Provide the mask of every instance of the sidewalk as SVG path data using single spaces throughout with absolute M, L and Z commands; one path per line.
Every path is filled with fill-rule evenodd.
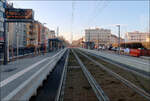
M 91 50 L 80 48 L 78 48 L 84 51 L 86 51 L 102 57 L 105 58 L 109 59 L 109 60 L 123 64 L 128 66 L 132 68 L 133 69 L 149 73 L 150 71 L 150 60 L 143 59 L 135 57 L 128 56 L 115 54 L 114 53 L 110 53 L 106 51 L 101 51 Z
M 30 57 L 34 57 L 37 56 L 42 55 L 42 53 L 38 54 L 37 55 L 33 53 L 29 53 L 29 54 L 20 55 L 11 57 L 9 57 L 9 61 L 8 62 L 16 61 L 16 60 Z M 4 64 L 3 63 L 3 58 L 0 58 L 0 65 Z
M 41 60 L 51 56 L 57 53 L 59 51 L 47 53 L 44 55 L 40 55 L 32 57 L 34 56 L 25 57 L 27 58 L 17 59 L 19 60 L 9 62 L 7 65 L 1 65 L 0 68 L 1 80 L 2 80 L 10 76 L 16 72 L 17 72 L 35 63 Z
M 3 98 L 7 96 L 10 92 L 14 91 L 14 89 L 15 89 L 21 84 L 25 81 L 42 68 L 44 68 L 44 66 L 48 64 L 54 57 L 53 58 L 51 57 L 55 55 L 60 51 L 58 51 L 54 52 L 46 53 L 45 55 L 41 55 L 34 57 L 19 59 L 16 61 L 9 62 L 8 65 L 1 65 L 0 68 L 0 90 L 4 92 L 1 92 L 1 96 L 0 98 Z
M 145 62 L 149 61 L 150 63 L 150 57 L 146 56 L 135 57 L 125 54 L 121 53 L 120 56 L 117 52 L 106 50 L 101 50 L 98 52 L 102 52 L 107 54 L 111 54 L 124 57 L 127 58 L 129 58 L 140 61 Z M 97 51 L 96 49 L 95 51 Z
M 147 56 L 140 56 L 140 58 L 147 60 L 149 60 L 150 62 L 150 55 L 149 57 Z

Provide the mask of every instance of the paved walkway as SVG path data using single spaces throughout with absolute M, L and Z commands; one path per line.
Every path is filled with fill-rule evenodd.
M 82 50 L 87 51 L 93 53 L 97 55 L 100 55 L 101 56 L 109 59 L 120 63 L 125 64 L 132 67 L 146 72 L 150 72 L 150 60 L 147 60 L 139 58 L 128 56 L 123 55 L 119 55 L 105 51 L 101 51 L 91 50 L 80 48 Z
M 16 61 L 11 62 L 7 65 L 1 65 L 0 68 L 0 92 L 1 94 L 0 99 L 1 99 L 5 97 L 16 88 L 23 82 L 33 75 L 36 72 L 41 68 L 45 66 L 50 61 L 51 57 L 55 55 L 55 54 L 59 52 L 58 51 L 56 52 L 47 53 L 44 55 L 42 55 L 34 57 L 28 58 L 20 59 Z

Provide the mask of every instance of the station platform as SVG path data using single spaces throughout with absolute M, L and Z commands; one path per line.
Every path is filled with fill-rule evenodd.
M 46 76 L 46 74 L 50 72 L 54 67 L 54 66 L 61 57 L 65 51 L 65 49 L 57 51 L 44 54 L 46 55 L 41 55 L 33 57 L 27 58 L 19 59 L 16 61 L 11 62 L 7 65 L 1 65 L 0 68 L 0 79 L 0 92 L 1 94 L 0 99 L 2 99 L 2 101 L 4 101 L 17 98 L 18 97 L 23 97 L 18 99 L 20 99 L 29 98 L 32 94 L 30 93 L 34 93 L 35 89 L 40 85 L 34 85 L 34 83 L 39 84 Z M 22 94 L 26 92 L 28 92 L 28 96 L 26 93 L 26 95 Z M 20 91 L 20 95 L 16 95 L 19 93 Z M 31 87 L 33 88 L 31 91 Z M 31 86 L 27 85 L 30 84 Z M 25 99 L 27 100 L 29 99 Z M 21 91 L 22 90 L 24 91 Z
M 90 53 L 92 53 L 99 56 L 103 57 L 116 62 L 126 65 L 136 70 L 142 71 L 148 74 L 149 72 L 150 74 L 150 60 L 146 59 L 139 58 L 137 57 L 133 57 L 124 55 L 120 55 L 113 53 L 112 53 L 105 51 L 90 50 L 89 49 L 79 48 L 81 50 L 86 51 Z

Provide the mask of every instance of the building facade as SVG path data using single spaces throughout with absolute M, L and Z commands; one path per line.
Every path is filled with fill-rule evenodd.
M 3 56 L 3 48 L 4 36 L 3 38 L 4 34 L 4 30 L 3 26 L 4 20 L 4 1 L 2 0 L 0 0 L 0 60 Z
M 27 33 L 26 30 L 27 32 L 27 27 L 26 23 L 9 23 L 5 26 L 7 26 L 7 32 L 6 30 L 8 37 L 8 44 L 9 48 L 18 48 L 16 47 L 21 48 L 25 48 L 27 44 L 26 37 L 27 37 Z
M 86 29 L 85 32 L 85 42 L 94 42 L 95 44 L 95 46 L 108 46 L 110 43 L 111 30 L 107 29 L 97 28 L 93 29 Z
M 113 44 L 118 44 L 118 42 L 119 38 L 115 35 L 111 34 L 110 39 L 110 43 Z M 126 41 L 122 38 L 120 38 L 120 43 L 122 43 Z
M 3 24 L 4 20 L 4 1 L 2 0 L 0 2 L 0 42 L 1 42 L 5 41 L 4 40 L 3 36 L 4 32 Z M 0 43 L 1 44 L 3 43 Z
M 125 34 L 125 38 L 126 42 L 149 42 L 150 37 L 150 33 L 146 32 L 142 32 L 137 31 L 133 32 L 128 32 Z
M 48 39 L 56 38 L 55 37 L 55 31 L 51 30 L 48 30 L 50 29 L 46 27 L 41 23 L 37 21 L 34 21 L 34 23 L 28 23 L 27 26 L 27 47 L 32 47 L 46 49 L 44 48 L 48 47 Z
M 56 35 L 54 34 L 56 34 L 54 30 L 50 30 L 49 33 L 49 38 L 52 39 L 52 38 L 56 38 Z

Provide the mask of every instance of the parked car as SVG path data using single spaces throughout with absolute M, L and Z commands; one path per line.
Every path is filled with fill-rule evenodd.
M 101 45 L 100 47 L 99 45 L 98 49 L 102 49 Z
M 117 51 L 117 47 L 112 47 L 111 50 L 113 51 Z

